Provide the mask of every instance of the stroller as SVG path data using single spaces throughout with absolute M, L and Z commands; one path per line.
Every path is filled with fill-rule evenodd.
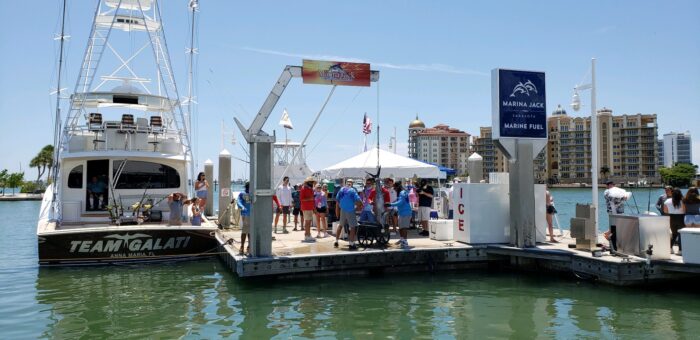
M 366 221 L 362 221 L 358 222 L 357 237 L 358 242 L 364 249 L 375 245 L 382 248 L 388 244 L 390 240 L 390 226 L 388 222 L 391 215 L 390 210 L 384 210 L 381 214 L 380 220 L 376 222 Z

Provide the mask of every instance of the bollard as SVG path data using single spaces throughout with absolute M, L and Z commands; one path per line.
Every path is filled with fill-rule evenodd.
M 212 182 L 213 176 L 213 162 L 208 158 L 204 163 L 204 169 L 205 175 L 209 182 L 210 187 L 207 193 L 207 200 L 204 211 L 205 216 L 213 216 L 213 211 L 214 187 Z
M 224 148 L 219 155 L 219 197 L 219 202 L 218 206 L 219 210 L 218 222 L 221 227 L 226 228 L 230 226 L 230 211 L 229 207 L 231 199 L 231 154 Z

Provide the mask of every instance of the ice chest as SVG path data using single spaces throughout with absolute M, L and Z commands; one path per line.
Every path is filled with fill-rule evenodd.
M 700 264 L 700 228 L 693 228 L 686 227 L 678 231 L 681 235 L 682 251 L 683 262 L 693 264 Z
M 429 220 L 430 235 L 430 239 L 441 241 L 452 240 L 453 238 L 453 220 L 439 219 L 435 220 Z

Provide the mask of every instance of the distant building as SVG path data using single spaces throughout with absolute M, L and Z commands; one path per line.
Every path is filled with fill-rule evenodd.
M 409 124 L 408 132 L 409 136 L 409 157 L 418 160 L 451 168 L 456 170 L 458 175 L 467 173 L 467 160 L 470 148 L 469 143 L 469 134 L 456 128 L 452 128 L 444 124 L 440 124 L 428 129 L 425 125 L 416 115 L 416 119 Z
M 598 111 L 599 156 L 598 169 L 600 181 L 611 179 L 615 181 L 636 181 L 643 178 L 651 182 L 659 182 L 657 159 L 659 153 L 658 146 L 657 118 L 656 114 L 644 114 L 613 116 L 612 110 L 604 108 Z M 547 171 L 551 183 L 591 183 L 591 117 L 571 117 L 560 107 L 548 119 L 549 139 L 547 150 L 548 154 Z
M 664 142 L 663 138 L 659 139 L 658 138 L 657 144 L 658 156 L 657 163 L 657 167 L 659 168 L 663 166 L 664 166 Z
M 480 131 L 479 136 L 474 136 L 472 142 L 472 152 L 478 153 L 483 159 L 483 179 L 488 179 L 488 174 L 492 172 L 508 172 L 508 161 L 504 154 L 494 145 L 492 138 L 492 127 L 480 127 Z
M 677 163 L 685 163 L 692 164 L 692 145 L 690 133 L 687 131 L 684 133 L 679 133 L 671 132 L 663 135 L 663 157 L 664 161 L 663 165 L 666 167 L 671 167 Z
M 489 173 L 496 172 L 509 172 L 509 165 L 507 157 L 495 145 L 492 138 L 492 127 L 480 127 L 480 135 L 473 137 L 472 144 L 472 153 L 476 153 L 483 157 L 483 179 L 488 179 Z M 547 179 L 546 170 L 546 153 L 544 148 L 538 155 L 533 162 L 534 179 L 535 183 L 545 183 Z

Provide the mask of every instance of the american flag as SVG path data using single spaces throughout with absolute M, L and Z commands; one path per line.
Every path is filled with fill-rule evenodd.
M 363 133 L 366 134 L 370 134 L 371 132 L 372 124 L 370 119 L 365 112 L 363 120 Z

